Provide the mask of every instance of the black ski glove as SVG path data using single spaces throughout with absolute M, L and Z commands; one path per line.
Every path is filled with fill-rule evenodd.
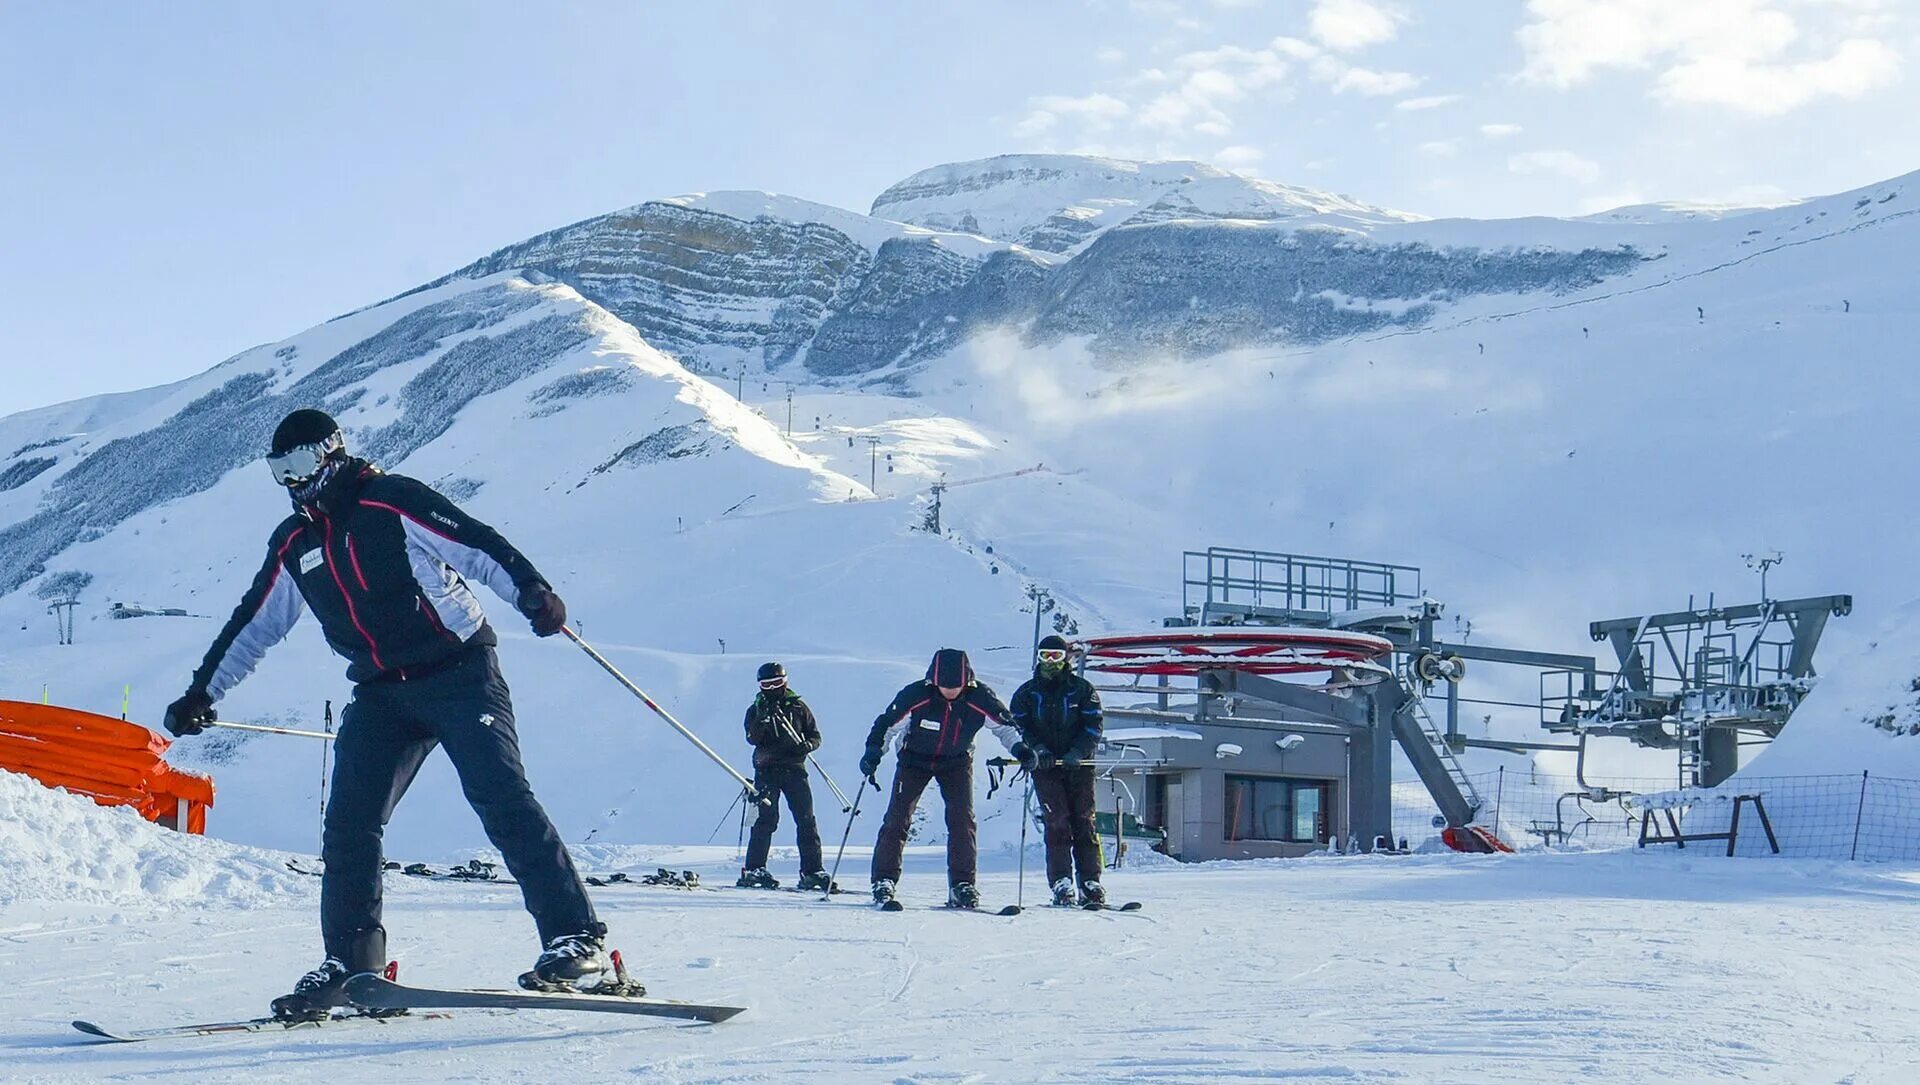
M 1038 756 L 1033 748 L 1024 742 L 1015 742 L 1010 751 L 1014 758 L 1018 760 L 1023 770 L 1031 774 L 1038 766 Z
M 522 592 L 519 601 L 519 609 L 530 621 L 532 630 L 540 637 L 547 637 L 559 632 L 568 619 L 565 603 L 546 585 L 536 585 Z
M 1060 757 L 1061 764 L 1065 767 L 1070 769 L 1079 767 L 1082 763 L 1083 759 L 1082 754 L 1077 750 L 1071 749 Z
M 881 762 L 883 753 L 881 749 L 868 746 L 859 764 L 861 775 L 870 778 L 874 777 L 877 772 Z
M 213 711 L 211 698 L 204 692 L 197 690 L 190 690 L 167 707 L 163 719 L 163 727 L 176 737 L 201 734 L 216 717 Z

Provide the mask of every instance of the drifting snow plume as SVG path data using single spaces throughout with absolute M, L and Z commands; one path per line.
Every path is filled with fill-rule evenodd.
M 298 881 L 269 854 L 163 829 L 143 820 L 129 808 L 102 808 L 89 799 L 46 787 L 26 776 L 0 771 L 0 907 L 25 899 L 117 905 L 190 902 L 254 906 L 295 891 Z

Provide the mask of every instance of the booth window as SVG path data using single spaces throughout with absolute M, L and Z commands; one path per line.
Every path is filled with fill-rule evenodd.
M 1328 839 L 1327 811 L 1330 807 L 1331 784 L 1327 781 L 1284 778 L 1228 775 L 1226 779 L 1225 837 L 1229 841 L 1267 841 L 1293 843 L 1325 843 Z

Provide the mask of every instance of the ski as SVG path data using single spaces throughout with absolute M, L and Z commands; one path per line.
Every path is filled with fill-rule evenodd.
M 325 1020 L 289 1020 L 271 1017 L 132 1030 L 112 1030 L 89 1021 L 75 1020 L 70 1023 L 76 1030 L 100 1042 L 129 1043 L 171 1039 L 344 1027 L 353 1024 L 389 1024 L 406 1021 L 446 1020 L 453 1016 L 444 1012 L 371 1014 L 351 1013 L 336 1014 Z
M 1081 910 L 1091 911 L 1136 912 L 1144 908 L 1141 901 L 1129 901 L 1119 905 L 1103 904 L 1084 904 L 1075 906 Z
M 890 899 L 879 904 L 879 910 L 885 912 L 899 912 L 904 911 L 905 905 L 900 901 L 896 899 Z
M 361 973 L 346 980 L 345 993 L 358 1006 L 383 1009 L 446 1009 L 469 1008 L 540 1009 L 630 1014 L 684 1019 L 717 1024 L 745 1011 L 742 1007 L 716 1006 L 666 1000 L 576 992 L 510 990 L 436 989 L 411 987 L 390 982 L 372 973 Z

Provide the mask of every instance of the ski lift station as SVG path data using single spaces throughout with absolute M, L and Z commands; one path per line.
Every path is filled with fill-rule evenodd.
M 1612 648 L 1613 659 L 1444 640 L 1436 628 L 1445 604 L 1426 595 L 1420 570 L 1411 566 L 1216 547 L 1183 555 L 1182 612 L 1152 632 L 1089 638 L 1081 666 L 1107 702 L 1107 739 L 1099 758 L 1101 827 L 1185 860 L 1298 856 L 1315 850 L 1392 849 L 1391 799 L 1396 746 L 1432 799 L 1442 839 L 1457 850 L 1505 850 L 1459 757 L 1474 746 L 1514 753 L 1560 750 L 1577 756 L 1578 798 L 1609 802 L 1625 793 L 1585 783 L 1586 746 L 1593 738 L 1616 738 L 1673 754 L 1676 787 L 1714 787 L 1738 770 L 1741 747 L 1768 742 L 1780 732 L 1813 683 L 1813 656 L 1828 618 L 1850 613 L 1850 595 L 1776 600 L 1591 622 L 1590 637 Z M 1540 742 L 1465 737 L 1459 728 L 1463 703 L 1535 707 L 1476 693 L 1475 679 L 1498 668 L 1532 672 L 1539 689 Z M 1506 691 L 1529 676 L 1511 673 L 1485 685 Z

